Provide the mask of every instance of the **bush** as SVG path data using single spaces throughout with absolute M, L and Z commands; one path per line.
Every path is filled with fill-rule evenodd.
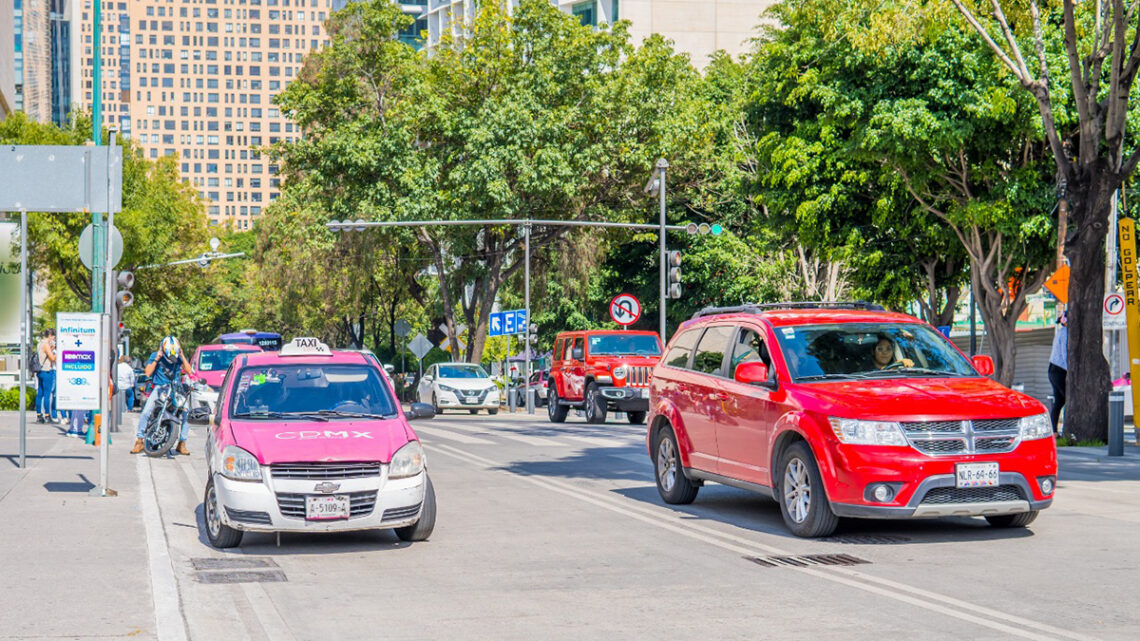
M 19 386 L 4 390 L 0 390 L 0 410 L 15 411 L 19 409 Z M 34 412 L 35 406 L 35 397 L 36 391 L 34 387 L 26 387 L 26 409 Z

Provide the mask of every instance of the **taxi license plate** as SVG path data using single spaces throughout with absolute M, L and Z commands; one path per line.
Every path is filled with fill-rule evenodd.
M 985 463 L 964 463 L 956 465 L 956 487 L 961 488 L 988 487 L 999 485 L 999 464 L 995 462 L 987 462 Z
M 310 520 L 323 520 L 346 519 L 350 517 L 350 502 L 348 496 L 340 495 L 332 495 L 330 496 L 307 496 L 306 500 L 305 519 Z

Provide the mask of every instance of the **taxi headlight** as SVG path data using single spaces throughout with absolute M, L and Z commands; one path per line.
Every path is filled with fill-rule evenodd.
M 612 370 L 613 377 L 618 380 L 625 379 L 628 373 L 628 368 L 624 365 L 619 365 Z
M 388 479 L 397 479 L 411 477 L 417 475 L 423 471 L 425 464 L 425 456 L 421 445 L 417 439 L 409 442 L 393 455 L 389 468 Z
M 1019 424 L 1020 436 L 1022 440 L 1032 440 L 1051 437 L 1053 433 L 1051 421 L 1048 414 L 1042 414 L 1021 418 Z
M 260 482 L 262 478 L 260 465 L 255 457 L 250 453 L 236 446 L 228 446 L 223 450 L 220 474 L 229 479 L 240 481 L 253 481 Z
M 877 421 L 829 417 L 829 421 L 836 436 L 844 444 L 897 446 L 906 446 L 908 443 L 897 422 Z

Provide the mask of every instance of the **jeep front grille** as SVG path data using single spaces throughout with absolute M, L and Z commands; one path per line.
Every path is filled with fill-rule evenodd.
M 943 456 L 964 455 L 981 453 L 990 454 L 1011 452 L 1020 442 L 1020 419 L 984 419 L 980 420 L 904 422 L 900 424 L 911 446 L 918 451 L 931 456 Z
M 652 368 L 647 366 L 634 366 L 629 368 L 630 371 L 627 380 L 627 385 L 638 387 L 647 387 L 650 382 Z

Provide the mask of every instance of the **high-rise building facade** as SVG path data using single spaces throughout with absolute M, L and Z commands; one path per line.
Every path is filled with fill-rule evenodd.
M 102 55 L 102 107 L 104 123 L 117 125 L 122 133 L 136 140 L 147 158 L 177 155 L 183 181 L 192 185 L 207 202 L 209 221 L 246 230 L 280 191 L 276 167 L 260 149 L 279 141 L 294 141 L 301 132 L 272 103 L 272 98 L 299 74 L 304 54 L 327 43 L 323 24 L 332 10 L 334 0 L 132 0 L 103 3 L 101 43 Z M 85 108 L 93 105 L 92 0 L 83 1 L 81 17 L 81 88 L 77 93 Z
M 748 50 L 750 40 L 758 35 L 756 28 L 761 22 L 761 15 L 777 0 L 549 0 L 562 10 L 576 16 L 585 24 L 595 25 L 614 22 L 620 19 L 631 21 L 631 38 L 636 44 L 655 32 L 673 40 L 678 51 L 688 53 L 696 66 L 703 68 L 715 51 L 722 50 L 736 56 Z M 427 48 L 435 47 L 444 34 L 460 35 L 474 14 L 478 0 L 427 0 L 415 4 L 425 5 L 420 17 L 426 24 Z M 520 0 L 510 0 L 511 6 L 517 6 Z
M 71 87 L 71 67 L 72 61 L 70 27 L 71 23 L 68 13 L 68 5 L 76 0 L 49 0 L 50 6 L 49 20 L 50 38 L 51 89 L 50 108 L 51 120 L 56 124 L 61 126 L 67 123 L 72 104 Z
M 13 7 L 15 102 L 15 109 L 23 111 L 32 119 L 38 122 L 50 122 L 52 101 L 51 29 L 50 8 L 47 0 L 13 0 Z
M 0 0 L 0 121 L 4 120 L 8 114 L 15 110 L 15 70 L 14 59 L 18 47 L 13 26 L 14 15 L 13 0 Z

